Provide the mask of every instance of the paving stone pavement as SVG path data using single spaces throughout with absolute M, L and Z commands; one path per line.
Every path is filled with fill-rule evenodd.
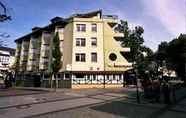
M 33 91 L 31 90 L 22 90 L 23 93 L 27 92 L 28 95 L 20 95 L 18 91 L 18 96 L 13 96 L 1 97 L 0 100 L 0 109 L 5 107 L 16 106 L 14 105 L 29 104 L 34 104 L 42 102 L 53 101 L 57 100 L 70 99 L 75 98 L 82 97 L 90 95 L 101 94 L 107 92 L 108 92 L 108 90 L 98 89 L 90 89 L 86 90 L 67 90 L 60 92 L 40 92 L 40 94 L 32 94 Z M 17 89 L 15 90 L 12 89 L 10 92 L 16 92 L 13 94 L 16 94 Z M 35 91 L 38 92 L 40 91 Z M 30 93 L 31 95 L 28 94 Z
M 186 99 L 182 100 L 177 104 L 172 107 L 165 109 L 167 105 L 161 104 L 156 104 L 143 102 L 140 104 L 136 104 L 136 98 L 128 97 L 129 92 L 125 91 L 126 92 L 115 90 L 111 90 L 93 89 L 91 90 L 81 90 L 61 92 L 57 92 L 51 93 L 51 92 L 44 94 L 37 94 L 22 96 L 18 96 L 4 97 L 0 98 L 0 118 L 20 118 L 24 117 L 37 118 L 62 118 L 60 117 L 69 118 L 126 118 L 152 118 L 150 117 L 157 118 L 185 118 L 186 114 L 185 107 L 186 103 Z M 153 117 L 153 114 L 158 113 L 157 111 L 164 111 L 156 117 Z M 9 107 L 9 105 L 18 105 L 20 106 Z
M 105 101 L 117 99 L 125 96 L 127 95 L 122 93 L 120 96 L 119 93 L 107 93 L 111 91 L 102 91 L 96 90 L 91 93 L 90 91 L 88 92 L 73 92 L 75 91 L 69 92 L 61 92 L 51 93 L 51 92 L 44 94 L 39 94 L 20 96 L 2 97 L 2 99 L 0 101 L 0 118 L 18 118 L 36 115 L 40 114 L 44 114 L 50 112 L 54 112 L 60 110 L 64 110 L 79 107 L 81 107 L 85 105 L 90 105 L 105 102 Z M 106 94 L 105 96 L 103 95 Z
M 180 111 L 175 111 L 174 109 L 179 110 L 175 108 L 175 106 L 171 108 L 172 107 L 166 109 L 165 112 L 164 112 L 157 116 L 153 114 L 158 112 L 157 111 L 163 110 L 167 106 L 155 105 L 157 106 L 141 104 L 140 105 L 132 103 L 133 104 L 125 102 L 125 99 L 121 99 L 121 100 L 112 101 L 105 103 L 103 103 L 87 107 L 80 108 L 64 111 L 60 111 L 47 114 L 45 114 L 33 117 L 34 118 L 63 118 L 61 117 L 68 118 L 185 118 L 186 116 L 186 112 Z
M 63 118 L 61 117 L 68 118 L 146 118 L 149 116 L 159 108 L 151 107 L 145 107 L 141 105 L 132 104 L 123 102 L 125 100 L 117 100 L 119 101 L 114 101 L 106 103 L 96 105 L 88 107 L 81 108 L 69 110 L 67 111 L 61 111 L 48 114 L 37 116 L 33 118 Z
M 0 109 L 4 108 L 5 107 L 9 107 L 18 105 L 27 104 L 34 104 L 43 102 L 60 100 L 65 99 L 71 99 L 75 97 L 72 95 L 65 95 L 62 93 L 47 93 L 49 94 L 30 95 L 22 96 L 18 96 L 4 97 L 0 98 Z M 77 95 L 76 97 L 78 97 Z
M 52 112 L 60 110 L 68 109 L 73 107 L 77 107 L 87 105 L 93 104 L 101 102 L 103 102 L 104 101 L 95 99 L 87 98 L 80 98 L 78 99 L 72 100 L 68 100 L 62 101 L 52 102 L 40 104 L 30 105 L 23 107 L 15 107 L 7 109 L 1 109 L 0 112 L 0 118 L 20 118 L 24 117 L 31 116 L 39 114 L 47 113 L 48 112 Z

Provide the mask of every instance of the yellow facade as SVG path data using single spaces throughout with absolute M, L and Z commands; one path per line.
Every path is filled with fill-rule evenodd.
M 102 71 L 104 70 L 104 66 L 103 49 L 103 25 L 102 20 L 101 20 L 97 18 L 88 18 L 90 19 L 84 18 L 74 18 L 73 21 L 74 25 L 73 26 L 73 44 L 72 61 L 72 71 Z M 79 52 L 87 54 L 86 55 L 86 62 L 76 62 L 75 59 L 75 54 Z M 75 43 L 76 38 L 85 38 L 86 40 L 86 46 L 84 47 L 80 47 L 76 46 L 76 41 Z M 86 32 L 77 32 L 76 29 L 76 24 L 85 24 L 86 26 Z M 91 53 L 93 52 L 97 53 L 98 57 L 97 56 L 98 60 L 97 62 L 91 62 Z M 97 39 L 97 46 L 95 47 L 91 46 L 91 39 L 92 37 L 96 37 Z M 91 29 L 91 24 L 93 24 L 93 23 L 97 24 L 97 32 L 92 32 Z
M 119 37 L 123 36 L 123 34 L 118 32 L 116 32 L 107 24 L 110 23 L 117 23 L 114 19 L 113 21 L 111 20 L 104 20 L 103 30 L 104 30 L 103 36 L 104 38 L 104 53 L 105 71 L 125 71 L 131 69 L 131 63 L 130 63 L 122 56 L 120 52 L 129 52 L 130 50 L 130 48 L 126 47 L 125 48 L 121 47 L 120 42 L 115 39 L 114 37 L 120 36 Z M 109 58 L 109 55 L 112 53 L 116 54 L 117 58 L 115 61 L 111 61 Z
M 73 18 L 73 19 L 70 24 L 67 25 L 64 30 L 64 41 L 64 54 L 63 59 L 64 57 L 63 65 L 63 69 L 67 71 L 125 71 L 131 69 L 132 64 L 128 62 L 120 53 L 121 52 L 129 52 L 130 48 L 126 47 L 126 48 L 121 47 L 120 42 L 115 40 L 114 37 L 120 36 L 119 37 L 123 36 L 123 34 L 121 33 L 116 32 L 107 24 L 110 23 L 119 23 L 117 22 L 119 21 L 115 20 L 102 19 L 95 17 L 91 18 Z M 77 52 L 81 52 L 86 54 L 86 62 L 76 62 L 75 59 L 75 53 L 79 53 Z M 82 37 L 86 39 L 86 46 L 84 47 L 77 47 L 75 42 L 76 38 L 80 38 L 79 37 L 83 38 Z M 98 53 L 98 57 L 99 61 L 96 63 L 92 63 L 90 60 L 90 56 L 91 52 L 95 52 Z M 76 24 L 85 24 L 87 29 L 86 32 L 77 32 L 76 29 Z M 97 39 L 97 43 L 98 43 L 97 47 L 91 47 L 90 41 L 91 37 L 96 37 Z M 117 56 L 117 60 L 113 62 L 109 58 L 109 54 L 114 52 Z M 96 32 L 91 32 L 91 24 L 94 24 L 93 23 L 97 24 L 97 27 L 98 31 Z

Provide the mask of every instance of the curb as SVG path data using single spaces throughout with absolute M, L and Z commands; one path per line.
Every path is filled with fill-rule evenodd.
M 53 89 L 40 88 L 28 87 L 14 87 L 12 88 L 23 90 L 29 90 L 34 91 L 38 91 L 51 92 L 56 91 Z

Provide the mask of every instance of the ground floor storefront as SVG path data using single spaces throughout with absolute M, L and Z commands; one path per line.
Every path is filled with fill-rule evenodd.
M 129 75 L 132 75 L 127 72 L 117 71 L 101 71 L 97 72 L 87 71 L 79 72 L 81 71 L 78 71 L 74 72 L 65 72 L 57 74 L 54 79 L 49 73 L 18 73 L 16 76 L 16 86 L 34 87 L 38 87 L 55 88 L 53 87 L 60 88 L 72 88 L 76 89 L 85 88 L 107 88 L 124 87 L 128 84 L 135 84 L 135 78 Z

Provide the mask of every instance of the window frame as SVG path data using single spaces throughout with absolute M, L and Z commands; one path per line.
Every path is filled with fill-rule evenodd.
M 76 24 L 76 31 L 79 32 L 86 32 L 86 24 Z
M 97 47 L 97 37 L 91 37 L 91 46 L 93 47 Z M 94 44 L 95 42 L 95 46 Z
M 96 23 L 92 23 L 91 26 L 91 31 L 93 32 L 97 32 L 97 24 Z
M 75 61 L 78 62 L 86 62 L 86 54 L 84 53 L 75 53 Z
M 98 55 L 97 52 L 92 52 L 91 55 L 91 62 L 97 62 Z
M 86 45 L 86 38 L 77 38 L 75 39 L 76 41 L 75 40 L 76 44 L 75 45 L 79 47 L 85 47 Z

